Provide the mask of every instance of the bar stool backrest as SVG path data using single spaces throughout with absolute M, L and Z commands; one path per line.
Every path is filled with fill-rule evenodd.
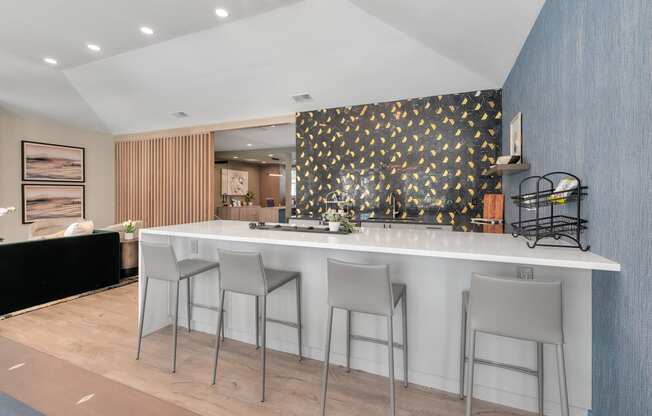
M 178 268 L 177 259 L 172 245 L 140 241 L 141 246 L 145 276 L 149 278 L 171 281 L 180 281 L 180 273 Z
M 345 262 L 333 259 L 328 259 L 328 305 L 338 308 L 360 312 L 386 316 L 392 316 L 393 312 L 392 301 L 393 297 L 388 265 L 370 265 Z
M 471 279 L 469 329 L 498 335 L 552 344 L 563 344 L 564 340 L 562 321 L 562 282 L 536 282 L 474 274 Z
M 220 272 L 222 289 L 244 294 L 260 296 L 265 296 L 267 291 L 264 267 L 261 253 L 257 252 L 235 251 L 219 249 Z

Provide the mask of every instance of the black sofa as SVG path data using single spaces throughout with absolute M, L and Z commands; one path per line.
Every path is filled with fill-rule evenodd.
M 120 276 L 120 245 L 119 234 L 115 232 L 97 230 L 90 235 L 30 241 L 7 244 L 0 244 L 0 316 L 19 310 L 89 291 L 117 284 Z

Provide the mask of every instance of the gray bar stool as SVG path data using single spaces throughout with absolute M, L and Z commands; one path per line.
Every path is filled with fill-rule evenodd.
M 486 365 L 518 372 L 537 377 L 538 387 L 538 412 L 540 416 L 544 416 L 544 384 L 543 343 L 536 343 L 537 349 L 537 367 L 535 370 L 528 368 L 475 357 L 475 364 Z M 465 366 L 468 361 L 467 350 L 468 315 L 470 291 L 465 289 L 462 293 L 461 334 L 460 350 L 459 373 L 460 380 L 459 385 L 459 396 L 460 400 L 464 400 L 465 376 L 466 368 Z
M 226 291 L 255 296 L 256 302 L 256 333 L 258 345 L 258 298 L 262 297 L 262 322 L 261 381 L 261 401 L 265 402 L 266 335 L 266 322 L 273 322 L 296 328 L 297 332 L 299 362 L 302 358 L 301 330 L 301 276 L 299 272 L 271 269 L 263 267 L 262 255 L 258 252 L 247 252 L 223 250 L 219 249 L 221 282 L 220 304 L 223 304 Z M 293 323 L 267 318 L 267 295 L 294 280 L 296 287 L 297 322 Z M 215 384 L 219 352 L 221 342 L 219 335 L 223 322 L 223 314 L 220 310 L 218 322 L 212 384 Z
M 476 334 L 480 332 L 544 344 L 552 344 L 556 346 L 558 375 L 560 387 L 561 411 L 562 416 L 569 416 L 569 410 L 564 351 L 563 347 L 564 341 L 562 303 L 562 282 L 535 282 L 473 274 L 470 293 L 469 326 L 471 333 L 471 347 L 468 370 L 468 392 L 466 404 L 466 416 L 472 416 L 472 405 L 476 339 Z
M 141 241 L 144 283 L 143 297 L 141 302 L 137 353 L 136 360 L 140 358 L 141 345 L 148 286 L 149 279 L 153 279 L 176 283 L 175 297 L 176 296 L 173 326 L 173 346 L 172 373 L 176 372 L 177 332 L 180 282 L 185 279 L 187 283 L 187 307 L 188 331 L 190 331 L 191 315 L 191 278 L 196 275 L 211 270 L 220 268 L 218 262 L 201 259 L 185 259 L 178 262 L 172 245 Z
M 347 310 L 347 371 L 350 370 L 350 343 L 351 339 L 388 345 L 388 359 L 390 386 L 390 415 L 395 415 L 394 360 L 393 347 L 403 349 L 404 369 L 404 387 L 408 385 L 407 307 L 406 298 L 406 284 L 392 284 L 389 275 L 389 265 L 369 265 L 344 262 L 328 258 L 328 315 L 325 345 L 325 355 L 322 373 L 321 416 L 325 415 L 330 350 L 333 315 L 334 308 Z M 387 317 L 388 335 L 388 341 L 373 338 L 351 335 L 351 312 L 365 313 Z M 393 319 L 394 309 L 398 304 L 400 300 L 402 305 L 403 344 L 393 343 Z

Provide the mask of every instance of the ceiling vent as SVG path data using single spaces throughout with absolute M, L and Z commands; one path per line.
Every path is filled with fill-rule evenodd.
M 177 111 L 179 112 L 172 113 L 172 117 L 173 116 L 177 118 L 186 118 L 190 116 L 185 112 L 181 111 Z
M 303 94 L 297 94 L 292 96 L 293 100 L 296 102 L 301 103 L 313 100 L 310 94 L 306 93 L 301 93 Z

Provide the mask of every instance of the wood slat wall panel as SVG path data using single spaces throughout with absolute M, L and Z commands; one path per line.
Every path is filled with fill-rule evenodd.
M 214 198 L 213 173 L 214 155 L 212 134 L 206 133 L 142 140 L 116 142 L 115 160 L 116 184 L 116 223 L 131 219 L 142 219 L 148 227 L 209 220 L 213 218 L 214 210 Z

